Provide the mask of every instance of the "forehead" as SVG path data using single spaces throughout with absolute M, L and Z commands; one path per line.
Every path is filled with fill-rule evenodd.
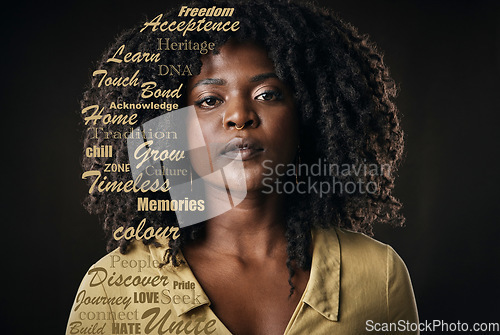
M 257 72 L 274 72 L 274 67 L 273 63 L 269 57 L 267 51 L 262 47 L 254 43 L 248 42 L 229 41 L 220 48 L 218 54 L 209 54 L 202 57 L 202 68 L 199 76 L 213 76 L 219 73 L 223 74 L 224 73 L 249 73 L 254 74 Z

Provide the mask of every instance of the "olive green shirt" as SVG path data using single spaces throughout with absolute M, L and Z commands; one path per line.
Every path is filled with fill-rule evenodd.
M 418 334 L 418 331 L 407 331 L 409 323 L 417 324 L 418 320 L 415 301 L 409 275 L 404 263 L 392 248 L 365 235 L 340 229 L 313 230 L 313 257 L 309 281 L 284 333 L 288 335 L 309 334 Z M 68 323 L 67 334 L 231 334 L 210 308 L 210 301 L 187 264 L 175 268 L 171 265 L 161 266 L 167 250 L 165 240 L 162 247 L 148 246 L 135 240 L 130 251 L 124 256 L 117 249 L 102 258 L 86 274 L 77 293 Z

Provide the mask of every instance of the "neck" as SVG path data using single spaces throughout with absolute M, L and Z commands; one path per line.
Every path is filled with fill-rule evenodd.
M 204 239 L 197 242 L 198 246 L 210 249 L 220 254 L 234 256 L 243 259 L 261 259 L 286 254 L 285 221 L 284 200 L 283 196 L 276 194 L 266 195 L 258 191 L 252 193 L 248 193 L 243 201 L 227 212 L 208 220 Z

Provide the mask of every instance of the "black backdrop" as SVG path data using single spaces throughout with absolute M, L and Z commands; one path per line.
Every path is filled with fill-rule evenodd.
M 498 199 L 498 129 L 500 62 L 500 7 L 498 1 L 399 1 L 327 0 L 319 2 L 328 4 L 345 19 L 372 37 L 385 52 L 385 59 L 401 89 L 398 105 L 404 116 L 403 125 L 406 131 L 406 157 L 400 172 L 396 193 L 403 202 L 407 222 L 405 228 L 376 227 L 376 238 L 393 246 L 406 262 L 412 277 L 421 321 L 442 320 L 449 322 L 500 322 L 500 261 Z M 88 215 L 80 205 L 87 189 L 81 179 L 79 161 L 81 152 L 78 101 L 100 54 L 119 32 L 163 11 L 165 6 L 181 2 L 169 0 L 143 4 L 138 1 L 13 3 L 3 8 L 1 66 L 1 114 L 4 138 L 1 179 L 4 188 L 2 236 L 0 328 L 11 334 L 60 334 L 64 332 L 71 305 L 80 282 L 89 266 L 105 254 L 105 244 L 98 218 Z

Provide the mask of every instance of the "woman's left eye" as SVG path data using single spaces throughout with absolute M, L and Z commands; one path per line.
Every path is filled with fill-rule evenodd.
M 207 96 L 209 97 L 206 97 L 194 102 L 195 105 L 201 108 L 205 108 L 206 109 L 218 107 L 222 102 L 222 100 L 216 97 L 212 96 Z
M 267 91 L 260 94 L 255 97 L 255 100 L 266 101 L 273 101 L 280 100 L 283 98 L 281 92 L 273 91 Z

